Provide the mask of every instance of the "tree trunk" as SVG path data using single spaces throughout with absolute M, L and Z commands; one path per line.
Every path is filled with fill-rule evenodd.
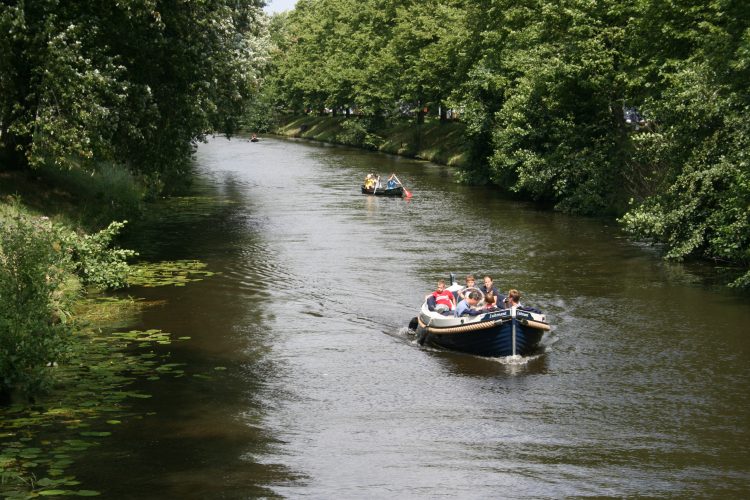
M 24 170 L 28 165 L 28 160 L 25 154 L 31 146 L 30 137 L 23 136 L 19 136 L 7 132 L 7 129 L 0 138 L 0 160 L 8 170 Z

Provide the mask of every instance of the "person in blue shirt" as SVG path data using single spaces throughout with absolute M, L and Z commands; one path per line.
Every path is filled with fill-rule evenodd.
M 396 188 L 399 184 L 396 179 L 394 174 L 396 173 L 392 174 L 391 175 L 387 181 L 386 186 L 387 189 L 392 189 Z
M 458 317 L 465 315 L 474 316 L 484 313 L 485 311 L 481 309 L 475 309 L 481 297 L 480 293 L 476 291 L 470 291 L 463 300 L 460 301 L 455 311 L 455 316 Z

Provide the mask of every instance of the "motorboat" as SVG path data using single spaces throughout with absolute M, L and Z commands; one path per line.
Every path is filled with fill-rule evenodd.
M 453 311 L 442 311 L 429 300 L 425 300 L 420 309 L 418 316 L 411 320 L 410 329 L 415 330 L 419 344 L 436 346 L 446 349 L 470 354 L 489 357 L 527 356 L 540 351 L 540 343 L 545 333 L 551 331 L 545 315 L 536 309 L 522 306 L 502 309 L 489 309 L 479 314 L 456 317 Z M 451 280 L 452 284 L 447 289 L 455 294 L 464 287 Z M 478 305 L 482 306 L 483 300 Z

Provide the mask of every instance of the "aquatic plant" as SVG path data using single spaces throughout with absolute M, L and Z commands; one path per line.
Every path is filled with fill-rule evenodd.
M 167 261 L 152 263 L 141 263 L 131 266 L 131 271 L 128 280 L 129 285 L 136 286 L 150 287 L 171 286 L 184 286 L 188 283 L 202 280 L 207 277 L 213 276 L 215 273 L 207 270 L 205 263 L 195 260 L 180 260 L 176 261 Z
M 169 354 L 158 351 L 157 346 L 171 344 L 174 340 L 169 333 L 158 330 L 115 332 L 92 330 L 77 335 L 69 362 L 47 368 L 56 371 L 56 385 L 49 393 L 31 405 L 16 404 L 0 410 L 0 495 L 4 498 L 23 498 L 60 495 L 75 496 L 96 496 L 99 492 L 79 488 L 80 482 L 66 471 L 83 452 L 95 446 L 125 419 L 133 416 L 128 402 L 134 398 L 151 398 L 147 394 L 126 388 L 136 379 L 157 379 L 165 376 L 184 377 L 184 364 L 168 363 Z

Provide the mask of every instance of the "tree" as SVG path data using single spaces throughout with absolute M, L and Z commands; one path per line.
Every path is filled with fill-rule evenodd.
M 647 197 L 634 200 L 634 207 L 622 218 L 625 228 L 635 236 L 664 244 L 666 257 L 678 259 L 701 257 L 736 264 L 746 271 L 734 282 L 735 286 L 750 287 L 750 160 L 747 153 L 750 143 L 750 128 L 746 117 L 750 104 L 746 83 L 750 74 L 750 18 L 741 2 L 721 2 L 705 4 L 683 0 L 664 5 L 658 2 L 643 2 L 636 26 L 645 36 L 635 48 L 648 50 L 641 60 L 645 69 L 639 81 L 651 89 L 643 100 L 654 126 L 647 139 L 639 143 L 641 157 L 648 159 L 667 181 L 666 188 Z M 656 26 L 667 36 L 656 45 L 647 30 Z
M 264 27 L 260 0 L 193 2 L 172 2 L 152 0 L 127 0 L 111 5 L 91 1 L 63 2 L 58 0 L 18 1 L 0 4 L 0 23 L 8 37 L 1 41 L 0 149 L 5 157 L 18 168 L 33 167 L 43 162 L 66 168 L 95 169 L 98 161 L 111 160 L 127 164 L 133 171 L 156 180 L 180 174 L 192 149 L 191 143 L 212 131 L 235 132 L 246 100 L 255 90 L 265 56 L 262 40 Z
M 424 109 L 431 105 L 445 110 L 445 102 L 464 77 L 460 72 L 464 46 L 467 34 L 464 0 L 430 0 L 417 2 L 405 2 L 397 9 L 393 34 L 387 46 L 387 55 L 385 59 L 390 64 L 384 73 L 388 78 L 387 86 L 394 100 L 403 102 L 416 108 L 417 123 L 422 123 L 424 118 Z

